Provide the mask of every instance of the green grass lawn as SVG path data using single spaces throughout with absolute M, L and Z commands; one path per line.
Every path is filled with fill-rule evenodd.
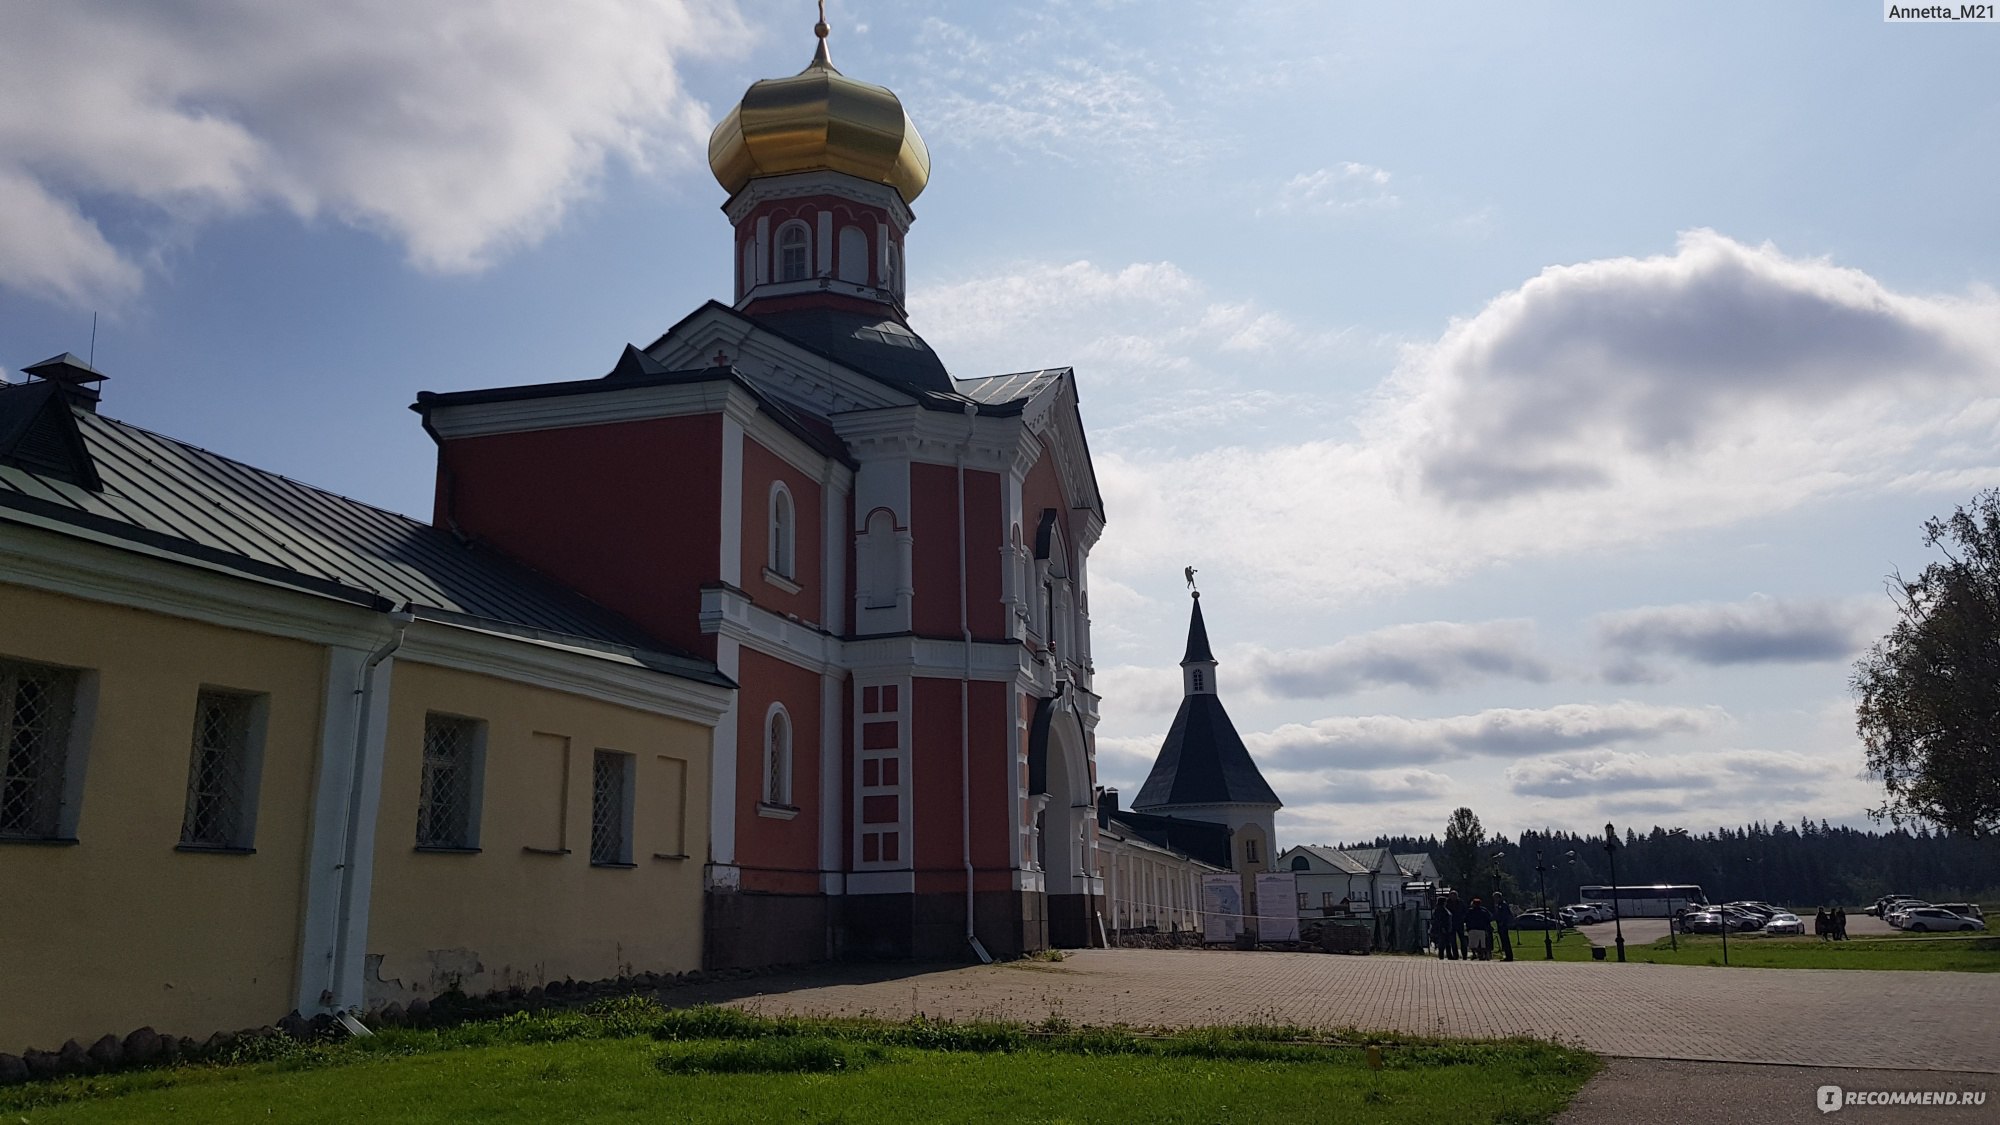
M 1593 1055 L 1531 1040 L 1482 1043 L 1354 1036 L 1300 1042 L 1301 1029 L 1240 1028 L 1162 1035 L 1056 1027 L 763 1019 L 717 1008 L 665 1013 L 643 1001 L 621 1001 L 584 1013 L 524 1016 L 441 1031 L 393 1031 L 356 1043 L 274 1047 L 278 1059 L 144 1071 L 0 1091 L 0 1119 L 32 1123 L 186 1122 L 714 1122 L 1159 1121 L 1541 1122 L 1559 1112 L 1600 1065 Z M 1370 1037 L 1382 1046 L 1383 1069 L 1369 1069 L 1363 1044 Z
M 1968 938 L 1904 936 L 1825 943 L 1812 937 L 1730 936 L 1728 945 L 1729 965 L 1738 967 L 2000 972 L 2000 939 L 1989 937 Z M 1679 936 L 1677 953 L 1666 938 L 1646 945 L 1627 945 L 1627 961 L 1661 964 L 1722 965 L 1722 940 L 1718 935 Z

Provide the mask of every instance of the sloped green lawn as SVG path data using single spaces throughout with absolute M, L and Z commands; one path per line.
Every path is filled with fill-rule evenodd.
M 1546 1043 L 1381 1040 L 1382 1070 L 1370 1069 L 1362 1036 L 1302 1043 L 1295 1029 L 1245 1028 L 1162 1036 L 1068 1028 L 762 1019 L 715 1008 L 666 1013 L 642 1001 L 621 1001 L 591 1012 L 519 1017 L 440 1031 L 391 1031 L 361 1043 L 267 1047 L 278 1059 L 131 1073 L 0 1091 L 0 1120 L 39 1123 L 134 1122 L 683 1122 L 802 1121 L 859 1123 L 1009 1121 L 1146 1122 L 1538 1122 L 1558 1112 L 1599 1066 L 1594 1056 Z

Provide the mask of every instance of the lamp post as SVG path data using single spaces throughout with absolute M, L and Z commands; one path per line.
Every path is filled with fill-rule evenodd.
M 1538 892 L 1542 904 L 1543 918 L 1543 929 L 1545 949 L 1545 960 L 1553 960 L 1553 945 L 1549 926 L 1554 916 L 1550 911 L 1546 888 L 1545 874 L 1548 868 L 1544 861 L 1543 852 L 1538 849 L 1535 869 L 1538 877 Z
M 1615 940 L 1618 960 L 1621 964 L 1626 961 L 1625 941 L 1622 934 L 1622 917 L 1620 901 L 1619 885 L 1616 877 L 1615 854 L 1618 845 L 1614 825 L 1608 821 L 1605 827 L 1605 848 L 1607 852 L 1611 882 L 1611 894 L 1614 911 Z

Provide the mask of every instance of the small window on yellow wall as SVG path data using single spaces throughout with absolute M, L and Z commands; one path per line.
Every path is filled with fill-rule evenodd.
M 634 755 L 599 749 L 595 752 L 593 762 L 591 863 L 600 866 L 629 866 L 632 862 L 634 771 Z
M 185 848 L 248 849 L 254 845 L 256 809 L 264 726 L 263 697 L 212 689 L 202 689 L 197 696 L 181 843 Z
M 71 730 L 77 707 L 80 674 L 71 669 L 0 659 L 0 840 L 42 840 L 70 838 L 74 834 L 81 788 L 81 769 L 72 752 Z
M 482 800 L 485 724 L 477 719 L 433 713 L 426 715 L 416 836 L 417 847 L 436 850 L 473 850 L 479 846 L 480 804 Z

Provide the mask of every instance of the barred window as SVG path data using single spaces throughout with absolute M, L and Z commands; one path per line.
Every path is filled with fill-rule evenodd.
M 254 812 L 261 723 L 259 696 L 204 689 L 197 698 L 181 844 L 194 847 L 249 848 L 254 841 Z
M 419 847 L 455 849 L 477 848 L 483 747 L 483 723 L 474 719 L 433 713 L 426 716 L 416 841 Z
M 766 759 L 765 800 L 768 805 L 785 807 L 791 804 L 792 743 L 791 726 L 788 714 L 781 705 L 773 705 L 768 717 Z
M 632 862 L 632 755 L 598 749 L 594 755 L 591 848 L 591 863 L 602 865 L 626 865 Z
M 74 714 L 78 674 L 73 670 L 0 659 L 0 827 L 0 839 L 54 839 L 62 837 L 65 790 L 69 778 L 70 726 Z

